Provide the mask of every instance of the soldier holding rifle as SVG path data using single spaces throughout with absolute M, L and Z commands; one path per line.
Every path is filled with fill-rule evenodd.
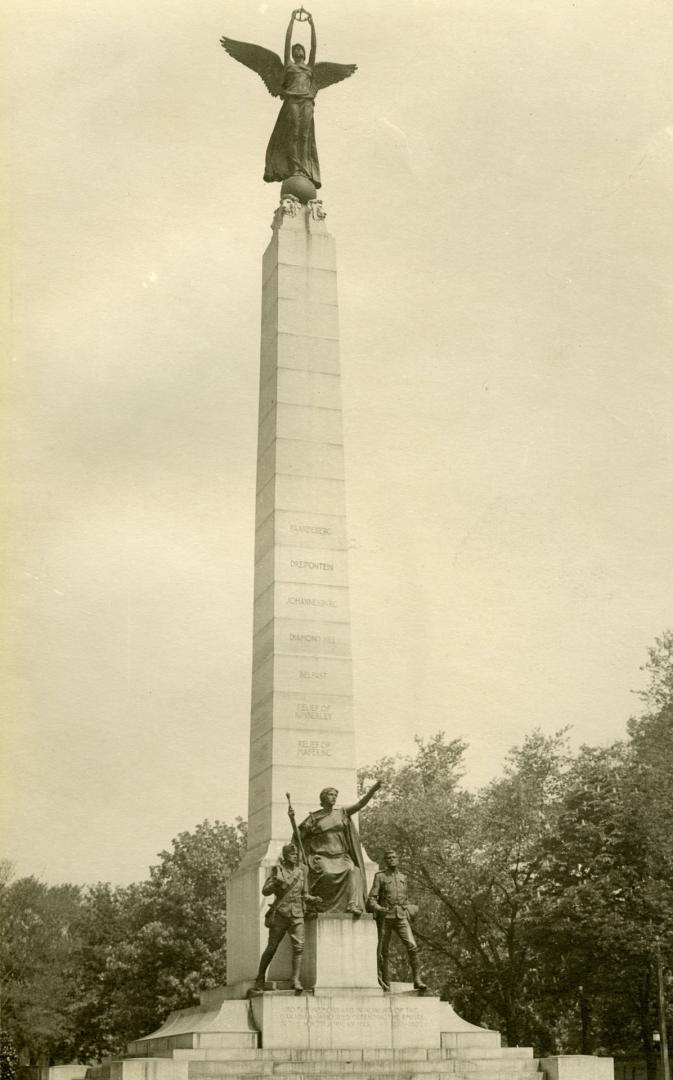
M 296 842 L 284 845 L 281 858 L 266 879 L 262 889 L 263 896 L 274 896 L 274 900 L 265 917 L 265 923 L 269 930 L 268 943 L 261 957 L 254 990 L 259 993 L 264 990 L 266 971 L 285 935 L 289 936 L 292 948 L 292 987 L 296 993 L 302 993 L 301 966 L 304 948 L 304 920 L 308 907 L 318 907 L 321 901 L 308 893 L 308 870 L 304 852 L 297 828 L 293 809 L 288 795 L 288 810 Z

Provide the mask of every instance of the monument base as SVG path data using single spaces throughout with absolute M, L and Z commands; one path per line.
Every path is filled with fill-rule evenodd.
M 274 1051 L 274 1058 L 285 1053 L 335 1051 L 441 1051 L 436 1060 L 454 1058 L 462 1049 L 479 1058 L 486 1051 L 500 1051 L 500 1034 L 462 1021 L 447 1004 L 432 996 L 420 996 L 411 990 L 411 984 L 395 984 L 400 992 L 384 993 L 381 989 L 326 991 L 297 995 L 290 991 L 263 992 L 243 1002 L 225 998 L 226 988 L 204 992 L 199 1007 L 173 1012 L 159 1030 L 128 1045 L 131 1058 L 168 1059 L 177 1062 L 257 1059 L 256 1051 Z M 532 1061 L 532 1049 L 517 1050 L 517 1060 Z
M 502 1048 L 499 1033 L 462 1020 L 448 1004 L 431 995 L 418 995 L 409 984 L 394 983 L 389 994 L 380 989 L 376 976 L 377 927 L 372 916 L 326 915 L 307 921 L 303 976 L 306 992 L 298 994 L 271 979 L 265 991 L 249 994 L 251 980 L 202 992 L 199 1006 L 172 1013 L 160 1029 L 128 1046 L 129 1059 L 113 1063 L 111 1074 L 98 1080 L 216 1080 L 244 1075 L 255 1080 L 274 1075 L 302 1077 L 331 1075 L 335 1080 L 346 1072 L 352 1080 L 387 1076 L 391 1080 L 463 1078 L 469 1073 L 471 1080 L 534 1080 L 541 1070 L 531 1048 Z M 611 1059 L 573 1057 L 569 1059 L 544 1059 L 551 1080 L 613 1080 Z M 556 1068 L 554 1062 L 572 1061 L 573 1068 Z
M 544 1067 L 527 1047 L 502 1048 L 499 1033 L 470 1024 L 457 1016 L 449 1004 L 430 996 L 419 996 L 397 983 L 398 993 L 355 991 L 295 995 L 281 992 L 264 993 L 246 1002 L 226 999 L 227 988 L 207 991 L 197 1008 L 174 1013 L 156 1033 L 129 1046 L 131 1057 L 99 1068 L 87 1080 L 254 1080 L 271 1077 L 316 1078 L 329 1076 L 336 1080 L 346 1075 L 352 1080 L 464 1080 L 469 1075 L 470 1080 L 545 1080 L 546 1069 L 550 1080 L 613 1080 L 612 1058 L 581 1057 L 544 1059 Z M 556 1067 L 571 1061 L 572 1069 Z
M 369 991 L 325 991 L 297 996 L 289 992 L 266 992 L 247 1001 L 228 998 L 231 987 L 205 991 L 197 1008 L 175 1011 L 158 1031 L 129 1045 L 129 1057 L 87 1069 L 86 1080 L 244 1080 L 266 1080 L 270 1077 L 314 1078 L 347 1076 L 353 1080 L 488 1080 L 614 1080 L 613 1059 L 579 1055 L 536 1059 L 530 1047 L 501 1048 L 499 1032 L 481 1028 L 461 1019 L 447 1002 L 409 992 L 409 984 L 392 984 L 397 992 Z M 81 1080 L 73 1070 L 72 1077 L 50 1072 L 49 1080 Z
M 349 1080 L 498 1080 L 614 1080 L 613 1059 L 581 1055 L 536 1059 L 530 1047 L 502 1048 L 499 1033 L 462 1020 L 448 1004 L 432 996 L 420 996 L 410 990 L 410 984 L 394 984 L 391 994 L 376 989 L 318 991 L 297 996 L 290 992 L 265 992 L 247 1000 L 233 1000 L 228 987 L 205 991 L 198 1007 L 174 1012 L 156 1033 L 128 1045 L 129 1057 L 87 1071 L 87 1080 L 241 1080 L 265 1080 L 269 1077 L 317 1078 L 329 1076 L 336 1080 L 348 1074 Z

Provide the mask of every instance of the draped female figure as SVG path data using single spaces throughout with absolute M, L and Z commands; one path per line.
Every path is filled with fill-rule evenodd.
M 348 807 L 336 807 L 337 789 L 329 787 L 320 792 L 321 809 L 310 814 L 299 826 L 299 832 L 306 855 L 309 872 L 308 887 L 311 894 L 321 898 L 320 913 L 338 912 L 361 915 L 366 909 L 367 887 L 363 856 L 353 815 L 366 805 L 381 785 L 378 781 L 357 803 Z
M 351 75 L 357 66 L 315 61 L 317 45 L 316 33 L 312 15 L 301 8 L 293 11 L 286 33 L 283 62 L 275 53 L 260 46 L 223 37 L 220 42 L 230 55 L 259 74 L 271 94 L 282 98 L 283 102 L 266 151 L 264 178 L 265 182 L 281 182 L 293 176 L 306 176 L 317 189 L 322 185 L 315 134 L 314 119 L 315 99 L 318 91 Z M 292 35 L 295 21 L 308 21 L 310 28 L 311 39 L 308 63 L 304 46 L 298 43 L 292 44 Z

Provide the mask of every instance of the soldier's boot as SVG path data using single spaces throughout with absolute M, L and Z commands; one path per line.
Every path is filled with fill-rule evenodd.
M 389 961 L 387 957 L 382 957 L 380 961 L 380 970 L 379 979 L 382 989 L 386 992 L 390 991 Z
M 417 951 L 410 954 L 410 961 L 412 972 L 414 989 L 423 994 L 427 989 L 427 985 L 423 982 L 420 970 L 420 963 Z
M 275 954 L 276 949 L 267 945 L 260 959 L 257 976 L 255 980 L 254 989 L 255 992 L 260 992 L 264 990 L 266 978 L 266 972 L 269 965 Z
M 292 988 L 296 993 L 300 993 L 304 990 L 301 981 L 301 975 L 302 953 L 294 953 L 292 961 Z

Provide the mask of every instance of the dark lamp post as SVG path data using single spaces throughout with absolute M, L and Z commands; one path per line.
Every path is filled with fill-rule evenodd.
M 664 990 L 663 969 L 660 944 L 657 940 L 656 945 L 657 979 L 658 987 L 659 1021 L 660 1031 L 653 1034 L 653 1041 L 661 1046 L 662 1075 L 664 1080 L 671 1080 L 670 1073 L 666 1019 L 666 1006 Z

